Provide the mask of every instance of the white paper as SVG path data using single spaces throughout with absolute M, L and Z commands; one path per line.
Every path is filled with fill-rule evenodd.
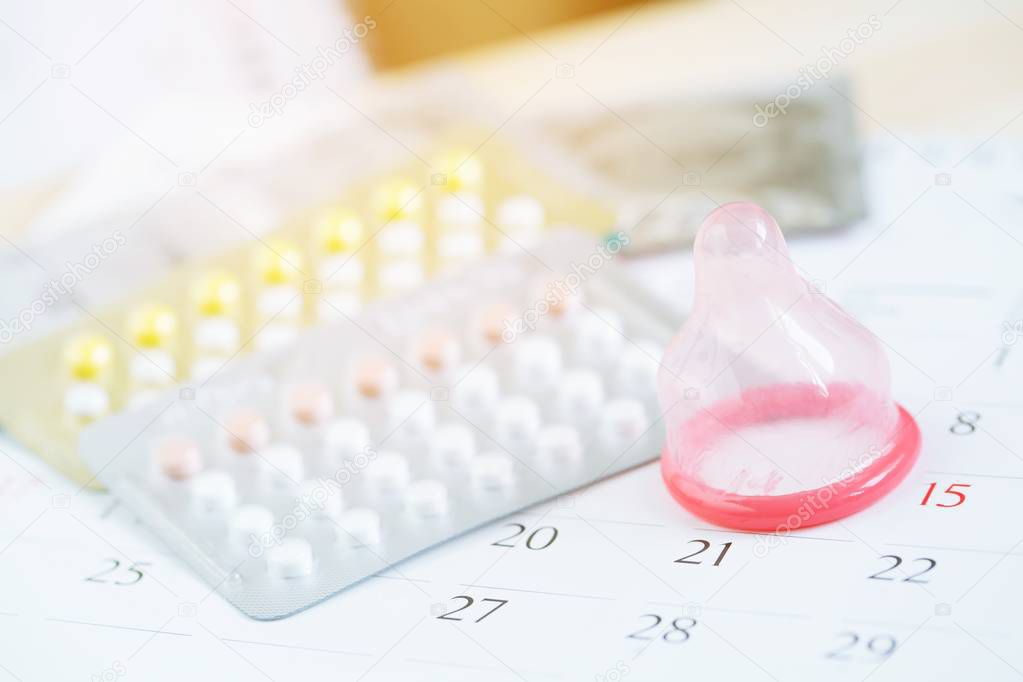
M 881 337 L 890 352 L 896 398 L 919 420 L 925 442 L 919 463 L 902 485 L 872 508 L 843 521 L 778 538 L 712 528 L 674 504 L 651 464 L 449 542 L 290 619 L 265 624 L 244 618 L 164 550 L 109 496 L 80 491 L 7 441 L 0 462 L 0 676 L 17 680 L 128 679 L 554 680 L 803 679 L 1014 679 L 1022 674 L 1023 543 L 1023 432 L 1020 425 L 1023 344 L 1016 344 L 1020 261 L 1023 256 L 1023 204 L 1011 180 L 1023 164 L 1021 150 L 992 144 L 956 167 L 960 153 L 941 145 L 920 149 L 934 167 L 895 140 L 872 146 L 871 219 L 845 232 L 792 243 L 796 263 Z M 664 256 L 630 266 L 674 307 L 690 300 L 691 266 L 688 256 Z M 948 171 L 951 185 L 935 179 Z

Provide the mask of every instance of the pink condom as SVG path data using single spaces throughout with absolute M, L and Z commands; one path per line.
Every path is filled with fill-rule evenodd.
M 696 290 L 692 313 L 665 352 L 658 378 L 658 392 L 668 433 L 661 460 L 662 475 L 672 495 L 683 507 L 715 524 L 746 530 L 786 532 L 835 520 L 864 509 L 896 486 L 909 472 L 919 453 L 921 437 L 914 419 L 891 397 L 889 364 L 880 340 L 823 294 L 813 289 L 794 267 L 778 225 L 764 209 L 749 203 L 730 203 L 712 212 L 701 226 L 695 245 Z

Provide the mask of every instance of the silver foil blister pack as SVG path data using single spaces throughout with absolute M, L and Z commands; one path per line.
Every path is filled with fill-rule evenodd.
M 355 318 L 339 312 L 337 321 L 311 330 L 287 347 L 239 357 L 201 384 L 175 387 L 138 409 L 97 422 L 82 434 L 83 457 L 100 479 L 223 597 L 254 619 L 275 619 L 294 614 L 402 560 L 481 525 L 656 458 L 663 442 L 654 382 L 661 350 L 675 326 L 613 260 L 623 244 L 614 240 L 595 245 L 591 236 L 566 230 L 555 232 L 530 252 L 492 257 L 409 295 L 373 303 Z

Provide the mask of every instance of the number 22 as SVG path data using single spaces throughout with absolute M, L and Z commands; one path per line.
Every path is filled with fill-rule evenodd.
M 931 558 L 923 557 L 912 559 L 913 563 L 920 562 L 927 563 L 927 567 L 911 575 L 907 575 L 899 582 L 914 583 L 925 583 L 929 581 L 921 579 L 922 576 L 935 568 L 938 562 Z M 897 578 L 886 575 L 895 570 L 903 563 L 903 559 L 897 555 L 884 555 L 879 558 L 884 559 L 893 560 L 892 565 L 885 569 L 869 576 L 868 579 L 888 581 L 895 581 Z

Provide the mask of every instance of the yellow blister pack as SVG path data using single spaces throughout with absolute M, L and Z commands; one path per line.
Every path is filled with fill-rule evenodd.
M 0 423 L 13 437 L 81 485 L 96 486 L 96 475 L 81 462 L 78 447 L 81 429 L 128 406 L 136 406 L 176 384 L 186 395 L 240 355 L 288 345 L 307 327 L 320 321 L 355 316 L 371 300 L 413 290 L 430 278 L 455 270 L 487 253 L 528 251 L 549 226 L 570 225 L 591 231 L 601 240 L 615 228 L 616 212 L 596 198 L 571 189 L 497 139 L 475 149 L 455 143 L 438 144 L 428 169 L 411 163 L 341 189 L 331 203 L 309 207 L 275 230 L 198 262 L 184 262 L 102 308 L 86 310 L 72 322 L 11 349 L 0 358 L 0 372 L 11 389 L 0 394 Z

